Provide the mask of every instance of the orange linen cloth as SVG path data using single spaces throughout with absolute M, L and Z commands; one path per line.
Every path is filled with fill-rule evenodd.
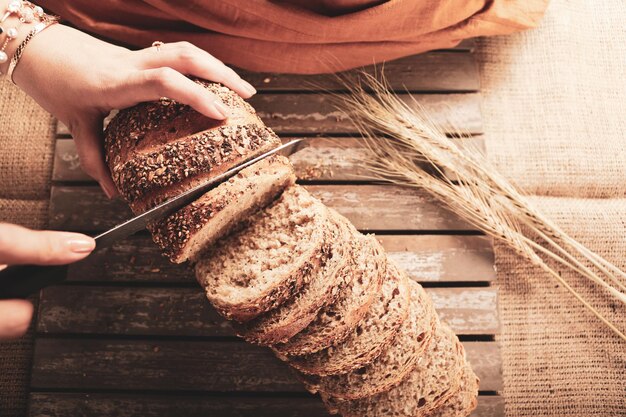
M 466 38 L 510 33 L 536 26 L 546 8 L 548 0 L 291 0 L 276 1 L 256 0 L 112 0 L 108 1 L 86 0 L 39 0 L 40 4 L 83 30 L 135 47 L 146 47 L 156 40 L 167 42 L 188 40 L 227 63 L 248 70 L 296 73 L 316 73 L 331 72 L 393 59 L 430 50 L 453 47 Z

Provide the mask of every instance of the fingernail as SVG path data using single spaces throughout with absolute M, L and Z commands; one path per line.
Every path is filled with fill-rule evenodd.
M 214 106 L 219 113 L 224 117 L 222 118 L 228 118 L 230 114 L 230 109 L 221 102 L 220 101 L 216 101 L 215 103 L 214 101 Z
M 114 188 L 113 190 L 112 188 L 109 184 L 105 183 L 99 183 L 103 191 L 107 197 L 107 198 L 111 199 L 116 196 L 117 192 Z
M 251 95 L 253 95 L 257 93 L 257 91 L 251 84 L 244 80 L 242 80 L 242 84 L 243 84 L 245 90 Z
M 92 238 L 86 237 L 73 237 L 67 240 L 67 244 L 72 252 L 79 253 L 87 253 L 92 252 L 95 248 L 95 242 Z

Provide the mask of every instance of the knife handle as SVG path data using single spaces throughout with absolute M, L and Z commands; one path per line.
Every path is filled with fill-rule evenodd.
M 0 299 L 12 299 L 19 298 L 24 299 L 31 295 L 36 293 L 44 287 L 62 282 L 65 279 L 68 266 L 64 265 L 40 266 L 42 265 L 13 265 L 0 270 Z

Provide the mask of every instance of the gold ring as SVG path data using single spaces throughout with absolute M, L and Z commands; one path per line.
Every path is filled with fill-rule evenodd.
M 161 41 L 154 41 L 152 44 L 153 47 L 155 47 L 157 51 L 160 51 L 160 48 L 165 44 Z

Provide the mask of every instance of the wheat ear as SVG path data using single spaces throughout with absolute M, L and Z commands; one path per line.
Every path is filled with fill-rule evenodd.
M 499 173 L 479 151 L 470 148 L 460 149 L 441 127 L 434 122 L 417 102 L 405 102 L 387 88 L 385 81 L 368 74 L 363 74 L 363 83 L 350 83 L 348 95 L 337 95 L 341 109 L 347 112 L 362 135 L 367 155 L 362 162 L 375 178 L 406 186 L 422 189 L 431 194 L 451 210 L 485 233 L 503 242 L 516 252 L 544 270 L 565 288 L 591 312 L 626 342 L 626 334 L 592 305 L 555 270 L 544 261 L 544 257 L 556 262 L 597 284 L 615 298 L 626 304 L 626 286 L 620 279 L 626 277 L 626 273 L 573 238 L 534 208 L 516 187 Z M 454 173 L 455 178 L 450 178 L 449 172 Z M 590 263 L 598 272 L 585 264 Z M 449 125 L 446 130 L 453 130 Z

